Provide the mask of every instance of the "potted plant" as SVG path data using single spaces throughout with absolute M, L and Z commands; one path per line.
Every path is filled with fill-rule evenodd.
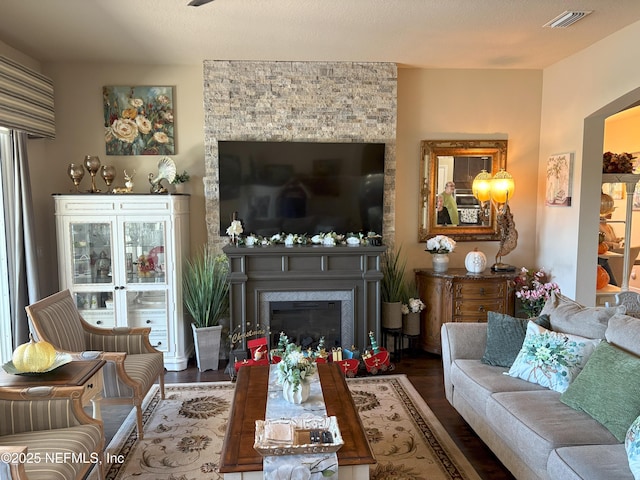
M 388 250 L 384 253 L 382 270 L 383 276 L 381 283 L 382 311 L 382 327 L 388 329 L 398 329 L 402 328 L 402 316 L 401 307 L 406 298 L 406 289 L 404 277 L 405 276 L 406 260 L 401 258 L 401 246 L 397 252 Z
M 198 369 L 202 371 L 210 369 L 218 370 L 218 366 L 222 325 L 220 325 L 221 319 L 228 315 L 229 307 L 229 282 L 228 278 L 229 266 L 227 257 L 223 254 L 216 254 L 205 246 L 202 251 L 192 258 L 185 261 L 183 277 L 183 299 L 184 305 L 192 319 L 192 324 Z
M 171 183 L 174 186 L 176 193 L 184 193 L 184 184 L 188 182 L 190 180 L 190 176 L 186 170 L 181 173 L 182 174 L 177 174 Z

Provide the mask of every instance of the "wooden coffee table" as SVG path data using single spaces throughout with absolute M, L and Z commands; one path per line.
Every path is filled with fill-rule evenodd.
M 233 403 L 221 454 L 219 471 L 226 480 L 262 480 L 262 457 L 253 447 L 255 436 L 255 420 L 265 420 L 269 372 L 269 366 L 246 366 L 239 369 Z M 336 364 L 318 364 L 318 369 L 327 415 L 336 416 L 344 444 L 337 453 L 340 479 L 369 479 L 369 465 L 377 463 L 367 440 L 365 432 L 342 372 Z
M 6 373 L 0 367 L 0 387 L 27 388 L 45 386 L 84 386 L 82 397 L 82 405 L 87 406 L 91 401 L 93 408 L 93 417 L 101 420 L 100 403 L 102 398 L 103 380 L 102 368 L 106 362 L 102 360 L 90 360 L 88 361 L 73 361 L 61 366 L 53 371 L 36 375 L 14 375 Z

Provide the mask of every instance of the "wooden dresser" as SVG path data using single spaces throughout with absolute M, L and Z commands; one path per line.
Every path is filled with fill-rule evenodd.
M 441 324 L 449 322 L 487 322 L 487 312 L 492 311 L 514 315 L 514 280 L 517 272 L 493 272 L 488 269 L 479 274 L 470 274 L 463 268 L 454 268 L 444 272 L 435 272 L 431 269 L 419 269 L 415 271 L 417 285 L 420 296 L 426 306 L 421 315 L 421 327 L 420 342 L 423 349 L 429 352 L 441 354 L 441 343 L 440 334 Z

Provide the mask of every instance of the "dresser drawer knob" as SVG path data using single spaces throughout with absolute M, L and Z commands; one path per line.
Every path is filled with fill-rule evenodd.
M 93 383 L 89 383 L 91 384 L 87 384 L 88 389 L 93 389 L 94 386 Z
M 150 320 L 146 320 L 146 324 L 150 324 L 153 322 Z
M 485 312 L 485 308 L 484 305 L 480 305 L 478 309 L 479 312 Z

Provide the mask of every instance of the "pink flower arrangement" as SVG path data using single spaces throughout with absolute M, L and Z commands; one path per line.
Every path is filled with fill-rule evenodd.
M 560 289 L 556 282 L 549 282 L 548 274 L 542 269 L 535 271 L 530 270 L 523 266 L 519 276 L 515 278 L 516 290 L 515 295 L 521 302 L 522 308 L 529 317 L 535 317 L 539 315 L 552 292 L 560 293 Z

